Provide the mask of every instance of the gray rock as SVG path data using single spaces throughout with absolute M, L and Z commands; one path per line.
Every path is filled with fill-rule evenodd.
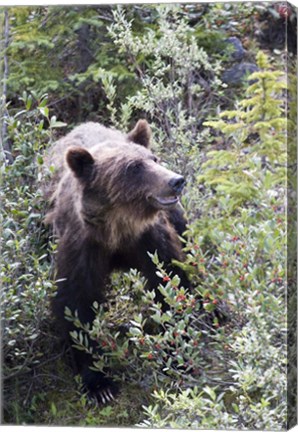
M 244 57 L 246 53 L 246 52 L 239 38 L 233 36 L 226 39 L 227 44 L 231 51 L 231 60 L 236 61 L 241 61 Z
M 246 79 L 248 75 L 252 74 L 254 72 L 259 70 L 256 64 L 250 63 L 241 63 L 235 65 L 228 69 L 223 73 L 221 78 L 224 83 L 236 85 L 240 84 Z

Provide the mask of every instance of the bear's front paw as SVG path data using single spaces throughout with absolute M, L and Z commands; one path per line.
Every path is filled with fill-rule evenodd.
M 100 382 L 95 389 L 90 390 L 89 393 L 92 398 L 96 398 L 99 403 L 105 404 L 111 402 L 113 402 L 119 391 L 118 387 L 117 387 L 113 381 L 108 379 L 109 378 L 102 378 Z
M 112 386 L 104 386 L 106 387 L 99 386 L 96 392 L 92 392 L 91 397 L 96 397 L 97 401 L 100 403 L 104 404 L 109 403 L 114 401 L 116 396 L 118 392 L 118 388 L 116 387 L 114 383 L 113 382 Z
M 100 403 L 106 404 L 113 401 L 117 395 L 119 391 L 118 386 L 111 379 L 106 377 L 103 373 L 91 371 L 89 368 L 85 368 L 85 371 L 82 373 L 83 387 L 84 390 L 91 399 L 96 399 Z

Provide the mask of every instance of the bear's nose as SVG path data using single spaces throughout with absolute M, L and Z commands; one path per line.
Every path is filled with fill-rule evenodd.
M 169 181 L 169 185 L 174 191 L 174 192 L 178 194 L 181 193 L 182 190 L 185 184 L 185 180 L 184 177 L 180 176 L 175 176 Z

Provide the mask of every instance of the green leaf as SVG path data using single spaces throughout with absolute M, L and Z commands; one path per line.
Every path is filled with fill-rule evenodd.
M 68 124 L 60 121 L 58 121 L 57 122 L 56 117 L 52 117 L 50 121 L 50 127 L 53 128 L 60 128 L 68 126 L 66 125 Z
M 48 118 L 49 114 L 49 110 L 48 107 L 39 107 L 39 110 L 42 115 L 47 118 Z
M 210 396 L 210 397 L 214 402 L 216 399 L 216 395 L 215 391 L 211 388 L 207 386 L 203 388 L 203 391 Z
M 42 156 L 39 154 L 38 153 L 37 160 L 37 161 L 39 165 L 43 165 L 44 160 Z
M 137 327 L 132 327 L 129 329 L 129 333 L 134 336 L 139 336 L 143 334 L 141 330 Z
M 55 404 L 53 403 L 55 402 L 51 402 L 51 412 L 54 417 L 56 417 L 57 413 L 57 408 Z

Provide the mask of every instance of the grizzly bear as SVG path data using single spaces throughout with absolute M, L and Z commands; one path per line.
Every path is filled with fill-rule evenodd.
M 57 293 L 52 302 L 53 312 L 66 339 L 74 325 L 65 319 L 66 306 L 73 312 L 77 311 L 79 319 L 84 323 L 92 323 L 94 316 L 92 305 L 96 300 L 99 304 L 104 302 L 110 274 L 115 270 L 139 269 L 148 281 L 146 287 L 155 291 L 157 300 L 165 307 L 163 297 L 157 287 L 162 280 L 156 275 L 156 269 L 148 254 L 157 251 L 160 260 L 170 272 L 174 270 L 179 275 L 183 286 L 188 287 L 188 281 L 184 273 L 177 268 L 173 269 L 172 259 L 183 260 L 180 237 L 185 229 L 185 221 L 179 200 L 185 181 L 183 177 L 162 166 L 149 148 L 151 130 L 146 120 L 139 120 L 134 129 L 127 134 L 90 122 L 79 126 L 52 146 L 46 159 L 46 167 L 55 166 L 55 172 L 46 185 L 46 196 L 52 205 L 45 220 L 52 225 L 58 238 L 58 250 L 56 260 Z M 113 398 L 117 390 L 114 382 L 102 373 L 91 370 L 92 360 L 91 356 L 73 348 L 73 355 L 77 372 L 81 374 L 84 387 L 89 394 L 104 402 Z

